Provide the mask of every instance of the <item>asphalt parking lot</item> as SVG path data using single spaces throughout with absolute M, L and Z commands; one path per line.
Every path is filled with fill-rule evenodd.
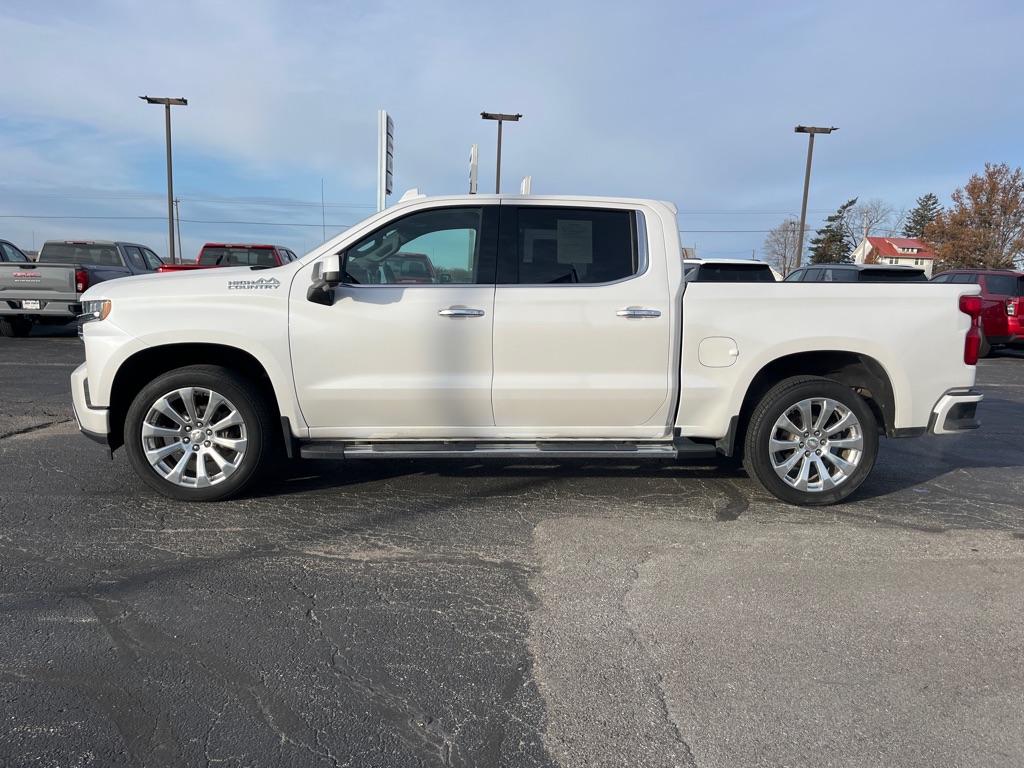
M 134 477 L 122 452 L 112 460 L 77 432 L 70 407 L 68 377 L 83 355 L 74 331 L 36 331 L 28 339 L 0 339 L 0 764 L 71 766 L 700 766 L 1018 766 L 1024 763 L 1024 353 L 1002 352 L 979 363 L 983 429 L 964 436 L 883 441 L 874 474 L 847 504 L 823 509 L 788 508 L 744 476 L 710 465 L 632 465 L 622 462 L 309 462 L 266 481 L 249 497 L 213 505 L 180 504 L 156 495 Z

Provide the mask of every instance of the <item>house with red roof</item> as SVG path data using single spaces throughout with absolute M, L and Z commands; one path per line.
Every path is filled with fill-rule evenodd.
M 916 238 L 868 237 L 863 239 L 851 255 L 855 263 L 874 263 L 913 266 L 923 268 L 928 278 L 931 279 L 933 263 L 936 256 L 922 240 Z

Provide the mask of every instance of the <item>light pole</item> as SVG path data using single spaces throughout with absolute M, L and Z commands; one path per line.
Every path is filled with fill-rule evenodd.
M 496 194 L 500 193 L 501 148 L 502 140 L 502 125 L 503 121 L 519 121 L 522 116 L 521 114 L 502 114 L 485 112 L 481 112 L 482 119 L 498 121 L 497 148 Z
M 814 138 L 815 134 L 829 134 L 839 128 L 835 127 L 812 127 L 797 125 L 794 132 L 809 134 L 809 140 L 801 214 L 797 247 L 796 267 L 801 266 L 804 237 L 807 204 Z
M 170 261 L 175 262 L 174 212 L 173 201 L 172 163 L 171 140 L 171 114 L 170 109 L 172 105 L 186 106 L 188 101 L 184 98 L 160 98 L 144 96 L 138 97 L 150 104 L 160 104 L 165 106 L 166 124 L 167 181 L 168 185 L 168 224 Z

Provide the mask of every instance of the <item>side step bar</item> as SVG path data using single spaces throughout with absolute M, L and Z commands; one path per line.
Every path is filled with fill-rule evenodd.
M 421 458 L 462 458 L 511 459 L 564 458 L 712 458 L 717 454 L 714 444 L 699 444 L 683 439 L 674 441 L 622 442 L 562 441 L 520 442 L 474 442 L 470 441 L 418 442 L 376 442 L 304 441 L 299 444 L 299 456 L 310 459 Z

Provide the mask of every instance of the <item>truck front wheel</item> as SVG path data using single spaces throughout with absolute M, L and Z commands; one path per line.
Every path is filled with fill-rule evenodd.
M 838 502 L 856 490 L 871 471 L 877 454 L 878 438 L 876 419 L 865 401 L 850 388 L 831 380 L 814 377 L 800 377 L 784 380 L 771 389 L 754 410 L 745 439 L 744 468 L 770 492 L 787 503 L 798 505 L 824 505 Z
M 267 463 L 274 433 L 272 420 L 263 395 L 247 379 L 229 370 L 215 366 L 197 365 L 174 370 L 162 375 L 143 388 L 131 404 L 125 422 L 125 446 L 130 461 L 137 474 L 150 486 L 162 494 L 178 500 L 211 501 L 226 499 L 243 491 Z

